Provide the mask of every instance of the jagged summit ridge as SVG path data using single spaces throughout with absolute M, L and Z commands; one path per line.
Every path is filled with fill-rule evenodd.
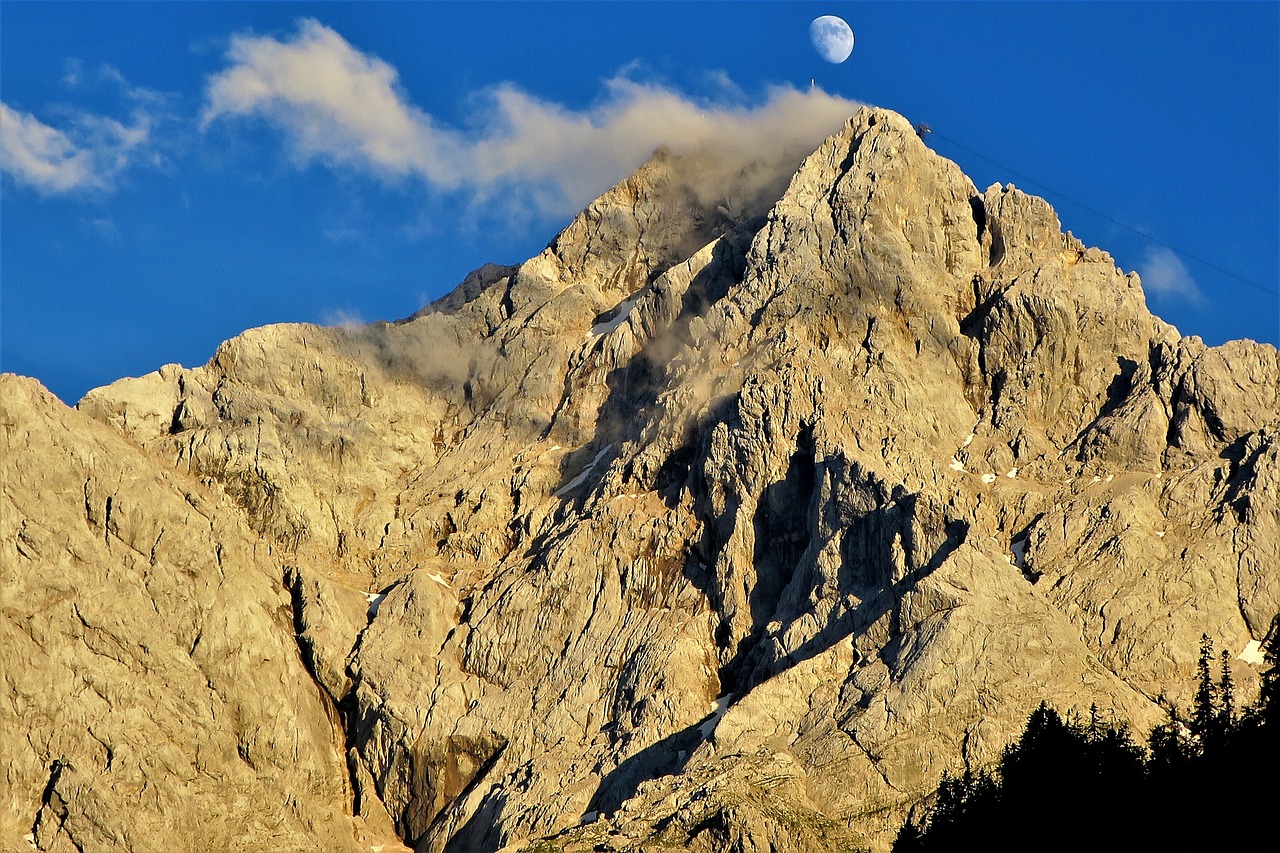
M 1063 232 L 1049 205 L 1010 186 L 979 192 L 957 166 L 929 150 L 900 115 L 865 108 L 805 159 L 758 207 L 737 209 L 683 180 L 678 157 L 664 152 L 590 206 L 540 255 L 517 267 L 482 267 L 451 294 L 404 322 L 355 328 L 265 327 L 228 341 L 204 368 L 171 368 L 89 393 L 73 413 L 31 403 L 5 379 L 4 418 L 61 441 L 38 451 L 11 438 L 5 477 L 38 467 L 71 470 L 82 437 L 137 446 L 168 494 L 211 494 L 223 522 L 255 544 L 252 577 L 286 585 L 293 619 L 261 631 L 297 644 L 338 734 L 307 742 L 339 768 L 363 826 L 388 829 L 419 850 L 493 850 L 547 836 L 563 850 L 672 844 L 701 849 L 885 847 L 902 816 L 950 769 L 990 761 L 1040 699 L 1117 714 L 1141 727 L 1159 718 L 1161 693 L 1185 702 L 1202 631 L 1233 651 L 1263 637 L 1280 606 L 1276 468 L 1280 367 L 1275 348 L 1243 341 L 1211 349 L 1149 315 L 1138 278 Z M 98 486 L 55 495 L 9 490 L 1 530 L 34 601 L 49 601 L 47 566 L 82 574 L 129 563 L 119 542 L 147 540 L 156 510 L 128 479 L 81 461 L 67 482 L 109 480 L 113 520 L 68 521 L 70 558 L 18 522 L 58 511 L 78 520 Z M 109 791 L 115 770 L 81 759 L 96 787 L 66 788 L 60 833 L 110 849 L 112 798 L 85 823 L 84 790 Z M 90 641 L 73 612 L 56 606 L 5 617 L 6 630 L 26 619 L 73 648 Z M 51 757 L 25 744 L 12 815 L 35 811 Z M 100 736 L 115 717 L 53 678 L 51 693 Z M 190 638 L 108 625 L 114 636 L 185 650 Z M 192 810 L 217 802 L 217 786 L 173 797 Z M 324 731 L 307 705 L 294 705 L 299 730 Z M 140 763 L 153 785 L 173 785 L 173 770 Z M 316 822 L 286 826 L 304 848 Z M 106 544 L 88 558 L 75 536 Z M 278 606 L 253 591 L 242 606 Z

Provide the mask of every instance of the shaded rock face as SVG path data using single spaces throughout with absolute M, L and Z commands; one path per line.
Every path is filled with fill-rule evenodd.
M 41 845 L 148 849 L 131 828 L 249 849 L 405 843 L 421 851 L 638 849 L 676 845 L 704 851 L 885 849 L 907 811 L 933 790 L 942 772 L 991 762 L 1040 700 L 1112 714 L 1142 729 L 1161 718 L 1161 701 L 1188 702 L 1201 633 L 1235 653 L 1263 635 L 1280 608 L 1278 466 L 1280 363 L 1275 348 L 1244 341 L 1210 349 L 1149 315 L 1138 279 L 1062 231 L 1050 206 L 1008 185 L 979 192 L 955 165 L 931 153 L 899 115 L 869 108 L 850 119 L 764 201 L 729 206 L 683 183 L 678 159 L 663 152 L 584 211 L 541 255 L 517 267 L 481 267 L 451 294 L 402 322 L 354 328 L 264 327 L 229 341 L 200 369 L 172 367 L 93 391 L 71 413 L 26 381 L 2 383 L 4 644 L 3 744 L 8 775 L 3 829 Z M 1239 661 L 1234 676 L 1249 691 L 1257 668 Z

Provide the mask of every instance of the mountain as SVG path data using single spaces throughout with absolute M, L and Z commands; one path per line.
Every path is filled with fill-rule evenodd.
M 868 107 L 781 178 L 744 169 L 709 192 L 697 156 L 663 151 L 583 211 L 540 255 L 516 267 L 484 266 L 444 298 L 401 322 L 345 327 L 269 326 L 225 342 L 205 367 L 172 366 L 92 391 L 71 411 L 29 378 L 0 378 L 1 748 L 6 776 L 0 831 L 15 849 L 124 849 L 419 850 L 886 850 L 905 816 L 935 789 L 943 772 L 991 764 L 1043 699 L 1146 727 L 1191 700 L 1201 634 L 1243 657 L 1233 673 L 1243 699 L 1256 692 L 1261 662 L 1252 652 L 1280 611 L 1280 354 L 1248 340 L 1210 349 L 1148 313 L 1139 279 L 1062 230 L 1050 205 L 1009 185 L 978 191 L 956 165 L 931 152 L 901 115 Z

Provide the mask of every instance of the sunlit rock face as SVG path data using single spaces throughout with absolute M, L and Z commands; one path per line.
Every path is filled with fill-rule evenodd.
M 1235 654 L 1265 635 L 1280 606 L 1279 361 L 1275 348 L 1246 341 L 1210 349 L 1149 314 L 1138 278 L 1062 231 L 1051 207 L 1011 186 L 978 190 L 956 165 L 932 153 L 900 115 L 868 108 L 786 173 L 751 176 L 751 198 L 692 185 L 689 161 L 664 151 L 581 213 L 540 255 L 516 267 L 483 266 L 449 295 L 400 323 L 336 328 L 273 326 L 244 333 L 195 370 L 171 366 L 91 392 L 72 412 L 27 380 L 0 382 L 3 586 L 0 748 L 7 762 L 3 832 L 49 849 L 170 849 L 174 837 L 217 849 L 394 849 L 461 851 L 509 849 L 885 850 L 906 813 L 949 771 L 992 762 L 1040 700 L 1128 719 L 1140 732 L 1164 717 L 1160 702 L 1188 704 L 1201 633 Z M 1238 660 L 1233 674 L 1247 698 L 1261 666 Z

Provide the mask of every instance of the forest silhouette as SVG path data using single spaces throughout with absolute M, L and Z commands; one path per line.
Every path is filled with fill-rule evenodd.
M 1280 617 L 1269 632 L 1261 694 L 1254 704 L 1238 711 L 1228 652 L 1221 655 L 1216 680 L 1212 641 L 1203 636 L 1198 667 L 1198 687 L 1192 706 L 1186 713 L 1170 705 L 1168 721 L 1151 730 L 1144 749 L 1126 724 L 1101 719 L 1095 705 L 1086 721 L 1073 713 L 1064 716 L 1044 702 L 1031 714 L 1020 740 L 1006 747 L 996 768 L 944 777 L 931 808 L 902 827 L 892 849 L 896 853 L 919 853 L 979 849 L 986 851 L 1179 850 L 1280 851 L 1275 809 L 1280 799 Z

